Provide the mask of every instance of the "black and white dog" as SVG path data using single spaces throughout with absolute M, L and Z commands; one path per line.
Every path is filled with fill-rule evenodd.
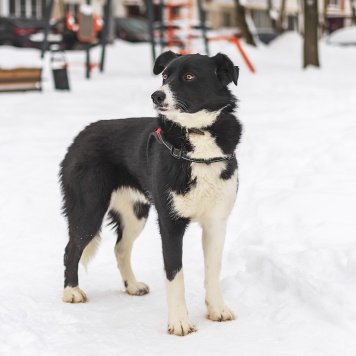
M 68 220 L 69 230 L 69 242 L 65 249 L 64 262 L 65 266 L 64 301 L 74 303 L 87 301 L 87 297 L 78 285 L 78 262 L 86 264 L 98 246 L 100 229 L 106 213 L 114 226 L 117 234 L 115 250 L 118 265 L 127 294 L 143 295 L 149 292 L 149 286 L 137 281 L 131 267 L 130 257 L 134 241 L 143 229 L 152 203 L 157 210 L 161 237 L 168 298 L 168 332 L 177 335 L 185 335 L 196 330 L 189 319 L 185 299 L 182 259 L 183 236 L 189 222 L 195 221 L 201 224 L 205 265 L 206 303 L 210 320 L 221 321 L 234 319 L 234 314 L 225 303 L 220 288 L 219 277 L 227 220 L 234 203 L 238 187 L 237 162 L 234 151 L 240 139 L 242 127 L 234 115 L 236 99 L 227 87 L 230 82 L 237 84 L 238 70 L 226 55 L 218 54 L 213 57 L 197 54 L 180 56 L 170 51 L 162 54 L 157 58 L 153 70 L 155 74 L 162 73 L 163 85 L 151 95 L 159 117 L 99 121 L 88 126 L 76 137 L 61 165 L 60 177 L 64 203 L 64 212 Z

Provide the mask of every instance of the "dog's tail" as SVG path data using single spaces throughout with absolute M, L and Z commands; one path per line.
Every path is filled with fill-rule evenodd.
M 89 263 L 94 257 L 97 251 L 100 244 L 100 236 L 98 233 L 90 242 L 85 248 L 83 252 L 81 257 L 80 262 L 83 266 L 87 272 L 87 267 Z

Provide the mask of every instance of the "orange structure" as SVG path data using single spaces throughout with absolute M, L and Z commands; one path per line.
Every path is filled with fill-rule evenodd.
M 238 37 L 234 35 L 229 35 L 231 36 L 222 36 L 208 37 L 208 41 L 221 40 L 225 40 L 231 42 L 235 44 L 237 48 L 245 62 L 248 67 L 252 73 L 255 73 L 256 71 L 253 65 L 249 59 L 247 55 L 243 49 L 240 41 Z
M 179 47 L 178 53 L 185 54 L 192 53 L 193 23 L 193 0 L 178 1 L 174 0 L 168 0 L 166 7 L 167 29 L 166 33 L 167 39 L 167 43 L 168 47 L 177 46 Z
M 193 0 L 167 0 L 164 6 L 165 12 L 162 17 L 166 19 L 165 23 L 162 19 L 161 24 L 165 30 L 166 41 L 168 48 L 174 47 L 178 47 L 177 53 L 182 54 L 188 54 L 193 52 L 193 39 L 197 37 L 193 31 L 193 7 L 194 5 Z M 205 41 L 210 41 L 223 40 L 228 41 L 234 44 L 251 72 L 255 73 L 256 71 L 252 63 L 243 49 L 240 41 L 238 37 L 233 35 L 228 36 L 207 36 Z

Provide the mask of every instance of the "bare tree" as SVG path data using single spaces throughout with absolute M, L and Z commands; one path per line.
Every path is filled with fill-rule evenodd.
M 304 68 L 310 65 L 320 67 L 319 61 L 318 48 L 318 0 L 304 0 L 304 62 L 303 66 Z
M 245 6 L 242 5 L 240 0 L 235 0 L 236 15 L 237 25 L 239 28 L 241 32 L 242 37 L 245 39 L 246 43 L 250 44 L 251 45 L 256 46 L 256 43 L 246 20 L 246 10 Z
M 350 5 L 352 12 L 352 25 L 356 26 L 356 0 L 350 0 Z
M 279 17 L 278 26 L 278 30 L 280 33 L 284 32 L 284 28 L 283 25 L 285 14 L 286 0 L 281 0 L 280 10 Z
M 327 10 L 329 3 L 329 1 L 325 0 L 323 2 L 323 17 L 322 30 L 322 34 L 326 34 L 327 33 L 328 23 L 327 14 Z
M 271 27 L 275 30 L 277 30 L 277 23 L 274 8 L 273 10 L 273 5 L 272 0 L 267 0 L 268 11 L 268 15 L 271 23 Z M 281 0 L 283 1 L 285 0 Z

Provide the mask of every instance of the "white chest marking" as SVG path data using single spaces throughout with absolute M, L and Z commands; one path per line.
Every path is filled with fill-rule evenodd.
M 179 195 L 172 192 L 171 197 L 173 213 L 177 214 L 181 217 L 185 217 L 199 222 L 210 217 L 217 217 L 226 218 L 229 214 L 235 201 L 237 189 L 237 172 L 234 173 L 231 178 L 227 180 L 222 180 L 221 175 L 222 171 L 226 168 L 227 162 L 222 161 L 210 164 L 198 163 L 191 163 L 192 180 L 196 179 L 196 183 L 188 193 L 184 195 Z M 225 155 L 216 144 L 214 139 L 207 131 L 204 135 L 199 135 L 193 134 L 189 136 L 194 149 L 190 156 L 194 158 L 204 158 L 221 157 Z

